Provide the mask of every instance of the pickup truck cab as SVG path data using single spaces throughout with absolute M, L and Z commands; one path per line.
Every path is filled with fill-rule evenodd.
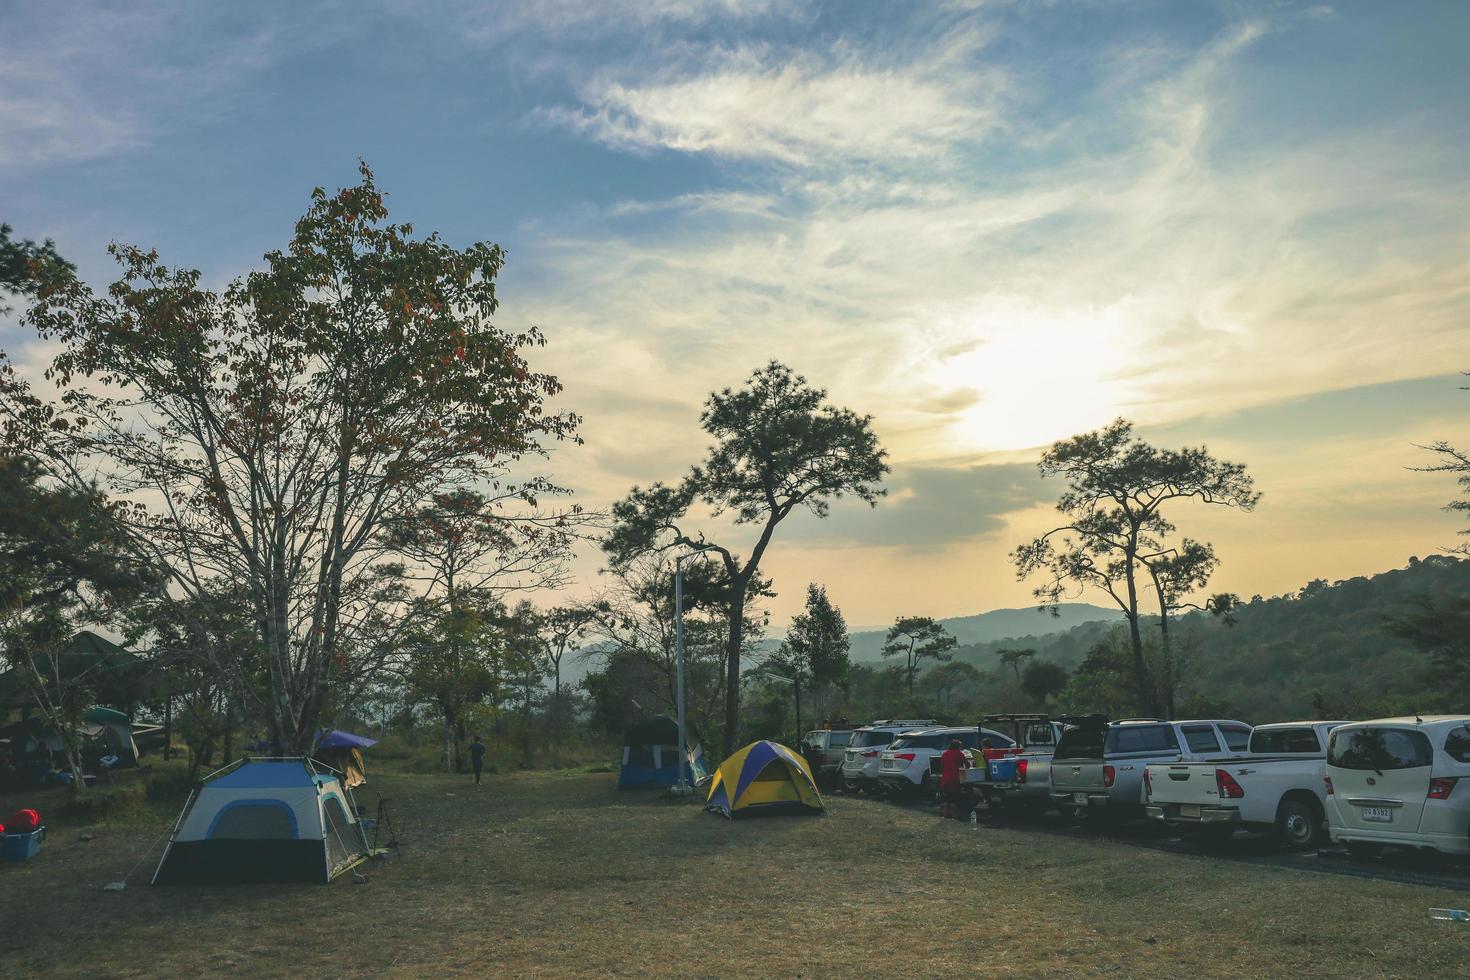
M 1123 819 L 1142 814 L 1145 803 L 1143 773 L 1149 763 L 1189 760 L 1210 761 L 1234 758 L 1247 752 L 1251 727 L 1236 720 L 1165 721 L 1158 719 L 1131 719 L 1108 723 L 1098 715 L 1087 719 L 1075 719 L 1065 729 L 1051 765 L 1051 797 L 1058 807 L 1071 807 L 1079 815 L 1087 815 L 1095 819 Z
M 1345 844 L 1353 857 L 1373 857 L 1387 844 L 1457 854 L 1470 853 L 1470 716 L 1444 716 L 1394 718 L 1351 724 L 1334 730 L 1328 744 L 1325 788 L 1330 839 Z
M 1226 839 L 1237 829 L 1274 829 L 1281 842 L 1292 848 L 1313 848 L 1322 842 L 1325 834 L 1325 796 L 1324 783 L 1328 738 L 1333 730 L 1349 721 L 1301 721 L 1258 726 L 1251 731 L 1247 756 L 1221 763 L 1161 762 L 1149 764 L 1144 770 L 1147 815 L 1173 828 L 1196 828 L 1201 839 L 1210 842 Z
M 824 729 L 807 732 L 802 741 L 814 750 L 817 764 L 813 775 L 820 786 L 832 786 L 841 780 L 840 769 L 852 734 L 852 730 L 842 729 Z
M 841 784 L 845 790 L 873 792 L 877 787 L 881 753 L 901 733 L 916 729 L 937 727 L 937 722 L 932 719 L 882 719 L 854 729 L 839 768 Z

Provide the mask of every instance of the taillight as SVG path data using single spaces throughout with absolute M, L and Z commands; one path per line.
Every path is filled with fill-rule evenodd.
M 1221 799 L 1239 799 L 1245 797 L 1245 792 L 1236 780 L 1225 769 L 1217 769 L 1215 773 L 1218 793 Z
M 1105 764 L 1103 773 L 1104 775 L 1104 783 L 1105 787 L 1109 787 L 1113 786 L 1116 776 L 1116 770 L 1114 766 Z
M 876 751 L 870 751 L 862 752 L 861 755 L 864 758 L 869 758 L 869 759 L 878 757 L 880 753 Z
M 1325 796 L 1334 796 L 1334 787 L 1330 776 L 1324 776 L 1325 788 Z
M 1146 794 L 1147 796 L 1151 797 L 1152 788 L 1151 783 L 1151 776 L 1149 770 L 1145 767 L 1143 778 Z
M 1458 778 L 1435 778 L 1430 781 L 1427 799 L 1446 800 L 1450 797 Z
M 1027 780 L 1028 760 L 1024 759 L 1017 760 L 1016 773 L 1016 778 L 1018 783 L 1025 783 Z
M 915 753 L 895 753 L 893 758 L 909 762 L 915 760 Z

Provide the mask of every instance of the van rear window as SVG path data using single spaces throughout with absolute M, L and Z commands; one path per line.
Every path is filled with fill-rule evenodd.
M 893 739 L 894 733 L 886 731 L 860 731 L 853 733 L 850 748 L 869 748 L 888 745 Z
M 1433 752 L 1428 737 L 1420 731 L 1405 729 L 1372 727 L 1337 730 L 1331 735 L 1328 752 L 1328 765 L 1343 769 L 1384 771 L 1428 767 L 1432 764 Z
M 945 747 L 952 736 L 935 735 L 917 735 L 902 737 L 894 740 L 889 748 L 897 750 L 908 748 L 933 749 Z
M 1172 726 L 1163 724 L 1158 725 L 1128 725 L 1109 728 L 1105 745 L 1105 754 L 1122 753 L 1178 751 L 1178 743 Z
M 839 732 L 835 731 L 830 733 L 829 747 L 833 748 L 846 746 L 849 743 L 850 733 L 845 731 Z

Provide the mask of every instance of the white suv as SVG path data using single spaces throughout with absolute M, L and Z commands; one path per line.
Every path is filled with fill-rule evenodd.
M 899 734 L 910 730 L 938 725 L 933 719 L 883 719 L 854 730 L 839 769 L 840 780 L 844 788 L 850 791 L 859 790 L 872 791 L 877 788 L 881 752 Z
M 990 740 L 992 749 L 1007 749 L 1015 746 L 1014 740 L 1000 732 L 971 726 L 963 728 L 936 728 L 905 732 L 893 741 L 881 755 L 878 775 L 879 789 L 889 794 L 931 796 L 937 791 L 940 777 L 939 760 L 952 741 L 959 741 L 963 750 L 978 750 L 982 738 Z
M 1470 853 L 1470 716 L 1431 716 L 1391 718 L 1347 725 L 1334 729 L 1328 745 L 1325 788 L 1329 835 L 1334 842 L 1343 842 L 1354 857 L 1375 857 L 1385 844 L 1459 854 Z

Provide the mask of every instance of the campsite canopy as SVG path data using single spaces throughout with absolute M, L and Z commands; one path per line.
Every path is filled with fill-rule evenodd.
M 619 789 L 647 787 L 672 787 L 678 780 L 678 724 L 665 714 L 627 726 L 624 731 L 624 743 L 617 785 Z M 708 769 L 696 734 L 689 732 L 687 738 L 688 755 L 685 766 L 685 778 L 694 786 L 708 778 Z
M 353 788 L 366 783 L 366 770 L 361 750 L 377 744 L 377 740 L 343 731 L 318 731 L 314 756 L 339 771 L 346 787 Z
M 721 764 L 712 779 L 705 809 L 731 817 L 759 812 L 824 812 L 824 805 L 806 761 L 788 747 L 771 741 L 758 741 L 738 750 Z
M 270 882 L 328 882 L 365 858 L 368 848 L 351 794 L 333 774 L 322 772 L 306 758 L 242 760 L 211 775 L 189 799 L 155 873 L 152 884 L 220 884 Z
M 83 683 L 101 703 L 127 706 L 137 702 L 155 700 L 166 693 L 165 674 L 160 665 L 141 659 L 126 649 L 94 633 L 83 631 L 75 634 L 59 651 L 56 665 L 51 664 L 49 656 L 39 656 L 38 668 L 47 678 L 59 671 L 64 681 Z M 20 707 L 33 703 L 23 675 L 17 668 L 0 673 L 0 707 Z

